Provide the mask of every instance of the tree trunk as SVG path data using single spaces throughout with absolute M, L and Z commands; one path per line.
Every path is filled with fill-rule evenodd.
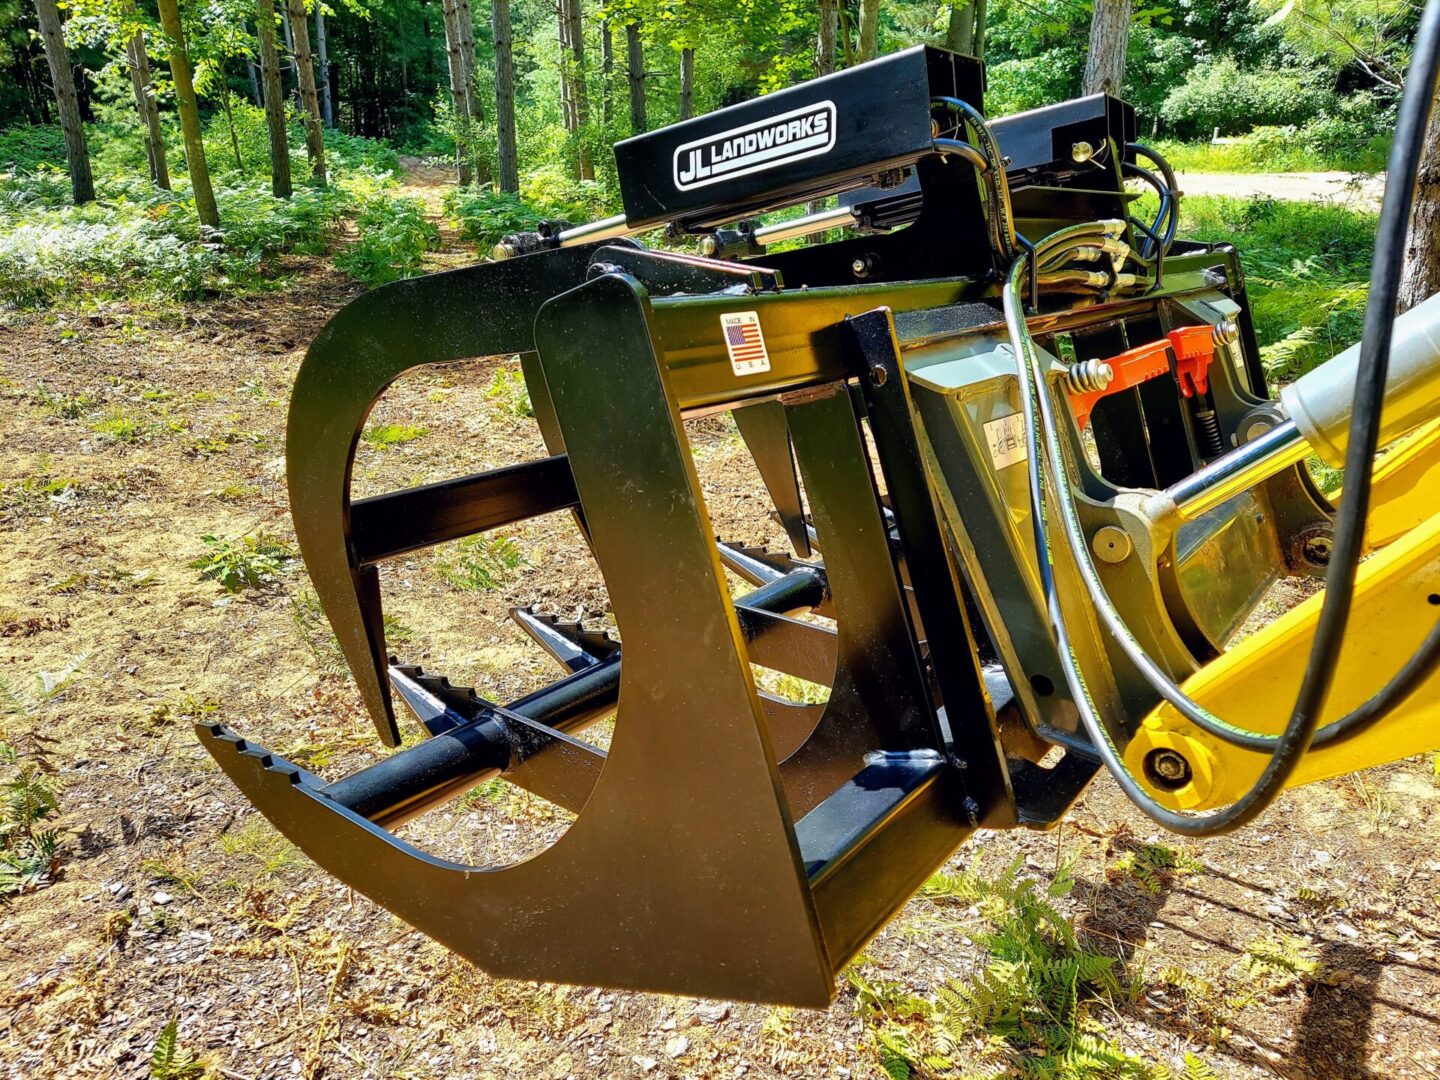
M 1119 94 L 1123 84 L 1132 7 L 1132 0 L 1095 0 L 1089 43 L 1089 53 L 1082 83 L 1082 92 L 1087 95 L 1098 93 Z
M 327 183 L 323 129 L 309 39 L 308 21 L 303 0 L 288 0 L 291 28 L 294 44 L 294 55 L 305 122 L 307 152 L 312 168 L 312 180 L 317 186 L 325 187 Z
M 564 60 L 570 71 L 570 88 L 573 111 L 573 130 L 577 136 L 577 158 L 579 179 L 594 180 L 594 169 L 587 140 L 589 116 L 581 0 L 560 0 L 560 13 L 563 51 L 569 51 Z
M 290 70 L 292 83 L 294 84 L 297 101 L 299 96 L 299 86 L 298 69 L 295 59 L 293 29 L 290 21 L 287 4 L 289 0 L 280 0 L 280 15 L 288 59 L 287 64 Z
M 946 49 L 977 57 L 983 57 L 983 39 L 986 16 L 986 0 L 955 0 L 950 9 L 945 44 Z
M 186 161 L 200 225 L 218 230 L 220 222 L 205 156 L 197 102 L 178 4 L 178 0 L 157 0 L 161 25 L 169 41 L 169 61 L 185 151 Z
M 858 58 L 861 63 L 876 58 L 878 46 L 878 25 L 880 0 L 861 0 L 858 49 Z
M 456 119 L 456 148 L 457 178 L 460 185 L 464 186 L 473 183 L 472 157 L 469 144 L 471 135 L 466 88 L 466 68 L 463 60 L 457 0 L 442 0 L 442 9 L 444 20 L 451 98 Z
M 56 0 L 36 0 L 37 15 L 53 85 L 56 108 L 64 138 L 74 203 L 78 205 L 95 200 L 94 184 L 68 50 L 64 44 L 61 18 Z
M 331 87 L 331 79 L 327 43 L 326 26 L 323 6 L 317 3 L 315 10 L 316 44 L 316 56 L 318 63 L 317 81 L 319 85 L 321 113 L 325 126 L 333 128 L 335 123 Z
M 602 78 L 602 120 L 608 132 L 613 116 L 612 93 L 612 80 L 614 69 L 613 30 L 609 20 L 601 20 Z
M 852 66 L 855 62 L 855 57 L 852 46 L 852 36 L 849 13 L 844 0 L 837 0 L 836 7 L 838 19 L 838 39 L 845 68 Z
M 504 192 L 519 192 L 516 126 L 513 51 L 513 35 L 510 18 L 510 0 L 492 0 L 492 30 L 496 69 L 495 80 L 496 102 L 497 152 L 500 189 Z
M 646 131 L 648 127 L 643 44 L 638 23 L 632 23 L 626 26 L 627 48 L 627 66 L 632 134 L 639 134 Z
M 222 69 L 221 78 L 221 92 L 222 108 L 226 119 L 227 127 L 230 138 L 236 169 L 243 172 L 244 165 L 234 120 L 231 102 L 231 94 L 228 84 L 224 80 L 224 74 Z
M 679 119 L 683 121 L 693 117 L 694 66 L 694 47 L 685 47 L 681 49 L 680 66 L 679 101 Z
M 270 163 L 273 194 L 279 198 L 290 198 L 293 192 L 284 99 L 275 34 L 276 15 L 273 0 L 257 0 L 256 22 L 260 56 L 264 106 L 270 150 Z
M 816 50 L 816 73 L 821 76 L 835 72 L 837 20 L 836 0 L 820 0 L 820 11 Z
M 263 106 L 263 99 L 261 92 L 257 66 L 252 57 L 246 57 L 246 69 L 249 86 L 251 102 L 257 108 Z
M 151 180 L 156 187 L 167 190 L 171 189 L 165 148 L 156 104 L 150 92 L 151 75 L 142 33 L 138 31 L 132 35 L 126 47 L 126 55 L 138 114 L 141 122 Z
M 1440 290 L 1440 98 L 1438 98 L 1430 119 L 1418 176 L 1404 266 L 1399 291 L 1399 310 L 1404 312 Z
M 470 0 L 457 0 L 456 7 L 461 46 L 461 57 L 465 78 L 464 83 L 471 136 L 471 154 L 477 182 L 488 186 L 491 180 L 488 162 L 481 153 L 481 142 L 479 129 L 484 123 L 483 99 L 480 94 L 476 74 L 476 52 L 473 15 Z

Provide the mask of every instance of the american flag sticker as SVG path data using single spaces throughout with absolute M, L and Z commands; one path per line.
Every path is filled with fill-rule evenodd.
M 725 313 L 720 317 L 726 345 L 734 374 L 740 376 L 768 372 L 772 368 L 756 311 Z

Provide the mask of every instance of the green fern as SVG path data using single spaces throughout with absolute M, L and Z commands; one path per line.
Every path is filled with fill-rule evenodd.
M 186 1080 L 204 1075 L 207 1069 L 190 1053 L 180 1048 L 178 1037 L 178 1020 L 172 1018 L 162 1031 L 155 1044 L 149 1063 L 149 1080 Z

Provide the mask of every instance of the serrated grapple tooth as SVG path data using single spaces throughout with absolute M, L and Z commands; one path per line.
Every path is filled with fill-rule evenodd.
M 516 608 L 511 611 L 512 618 L 527 634 L 570 672 L 578 672 L 595 666 L 611 658 L 620 650 L 621 644 L 603 631 L 588 629 L 579 621 L 566 621 L 555 615 L 537 611 L 533 608 Z
M 391 684 L 420 722 L 435 736 L 477 718 L 491 705 L 472 688 L 452 685 L 446 676 L 427 674 L 419 665 L 400 665 L 392 660 L 389 670 Z

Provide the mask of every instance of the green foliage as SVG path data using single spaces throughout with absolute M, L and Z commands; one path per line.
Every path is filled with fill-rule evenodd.
M 0 856 L 0 896 L 29 892 L 51 883 L 59 868 L 59 840 L 56 831 L 39 827 L 59 813 L 59 799 L 52 777 L 56 769 L 48 756 L 54 741 L 39 735 L 28 735 L 23 747 L 0 741 Z
M 614 200 L 609 188 L 598 181 L 575 181 L 557 166 L 545 166 L 532 171 L 522 178 L 520 195 L 496 192 L 484 187 L 457 188 L 447 193 L 444 204 L 447 215 L 459 222 L 461 238 L 486 253 L 506 234 L 532 230 L 544 219 L 579 223 L 603 218 L 614 211 Z
M 512 576 L 514 571 L 527 563 L 524 553 L 512 538 L 480 535 L 466 538 L 441 549 L 435 556 L 434 565 L 437 574 L 450 585 L 464 591 L 497 591 Z
M 446 214 L 459 222 L 461 239 L 486 253 L 505 235 L 518 232 L 532 231 L 545 215 L 538 209 L 527 204 L 518 194 L 496 192 L 484 187 L 454 188 L 446 193 L 444 207 Z
M 1243 133 L 1258 125 L 1298 125 L 1319 115 L 1333 99 L 1322 86 L 1318 86 L 1312 73 L 1298 70 L 1242 71 L 1232 57 L 1222 58 L 1195 66 L 1182 84 L 1170 92 L 1161 107 L 1161 115 L 1166 123 L 1181 134 L 1207 135 L 1218 126 L 1225 135 Z
M 973 872 L 936 874 L 919 893 L 935 904 L 978 910 L 990 928 L 976 938 L 989 950 L 989 960 L 973 980 L 949 982 L 938 989 L 932 1001 L 916 996 L 900 984 L 868 981 L 852 968 L 850 974 L 859 1009 L 871 1024 L 875 1050 L 883 1071 L 892 1078 L 941 1073 L 1075 1080 L 1116 1076 L 1161 1077 L 1166 1071 L 1133 1056 L 1107 1037 L 1095 1012 L 1117 1000 L 1132 998 L 1136 988 L 1125 979 L 1116 957 L 1088 948 L 1053 903 L 1073 886 L 1069 873 L 1063 873 L 1044 891 L 1034 879 L 1020 879 L 1021 856 L 993 881 Z
M 149 1063 L 149 1080 L 187 1080 L 205 1075 L 206 1068 L 194 1055 L 179 1046 L 178 1021 L 172 1018 L 166 1025 L 157 1039 Z
M 1181 233 L 1193 239 L 1234 242 L 1240 252 L 1257 331 L 1268 375 L 1277 383 L 1292 380 L 1348 346 L 1360 337 L 1377 216 L 1333 203 L 1284 202 L 1266 198 L 1187 197 L 1182 202 Z
M 534 410 L 522 370 L 507 368 L 499 368 L 495 373 L 485 392 L 486 399 L 496 402 L 505 413 L 516 417 L 527 418 L 534 416 Z
M 1187 855 L 1163 844 L 1141 844 L 1121 855 L 1107 870 L 1107 875 L 1113 878 L 1128 878 L 1153 895 L 1160 895 L 1175 877 L 1203 871 L 1203 864 Z
M 246 535 L 235 538 L 223 538 L 209 533 L 200 538 L 209 550 L 207 554 L 190 563 L 191 568 L 200 570 L 200 580 L 214 580 L 228 593 L 271 586 L 296 557 L 291 549 L 262 531 L 254 536 Z
M 32 172 L 42 165 L 49 165 L 66 160 L 63 135 L 58 125 L 36 125 L 10 128 L 0 131 L 0 170 Z
M 436 226 L 426 219 L 424 203 L 419 199 L 378 196 L 366 200 L 356 223 L 359 239 L 345 248 L 334 260 L 337 268 L 361 283 L 372 286 L 420 274 L 424 252 L 438 250 L 441 236 Z

